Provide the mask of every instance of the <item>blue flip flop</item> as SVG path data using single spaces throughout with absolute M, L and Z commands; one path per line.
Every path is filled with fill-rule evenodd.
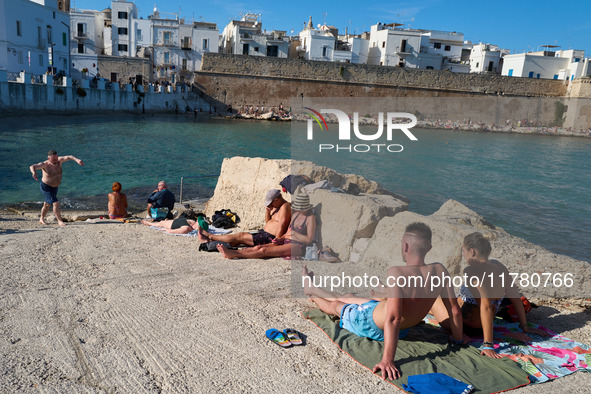
M 290 341 L 287 336 L 286 336 L 280 331 L 276 329 L 273 328 L 266 331 L 266 337 L 273 342 L 278 345 L 282 347 L 288 347 L 292 345 Z
M 283 333 L 293 345 L 302 345 L 302 340 L 299 334 L 296 330 L 287 328 L 283 332 Z

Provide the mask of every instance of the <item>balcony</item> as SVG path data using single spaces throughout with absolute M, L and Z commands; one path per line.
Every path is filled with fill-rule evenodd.
M 83 32 L 75 31 L 74 34 L 75 39 L 86 39 L 88 38 L 88 34 L 85 32 Z
M 411 55 L 411 52 L 409 47 L 407 46 L 401 49 L 401 48 L 399 45 L 396 49 L 395 53 L 399 56 L 406 56 Z

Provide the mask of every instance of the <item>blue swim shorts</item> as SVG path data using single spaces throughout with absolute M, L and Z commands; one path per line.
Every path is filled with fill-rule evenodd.
M 58 202 L 57 195 L 58 189 L 59 188 L 50 186 L 41 181 L 40 184 L 40 189 L 44 197 L 44 199 L 47 204 L 52 204 L 56 202 Z
M 340 327 L 344 328 L 353 333 L 361 337 L 366 337 L 378 341 L 384 341 L 384 332 L 375 323 L 373 316 L 374 310 L 379 303 L 377 300 L 372 300 L 363 304 L 347 304 L 342 308 L 341 313 Z M 399 338 L 403 338 L 408 334 L 408 329 L 399 331 Z

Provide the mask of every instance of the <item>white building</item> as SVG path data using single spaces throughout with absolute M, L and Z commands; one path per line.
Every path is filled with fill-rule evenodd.
M 233 20 L 225 27 L 221 37 L 220 46 L 223 53 L 286 58 L 288 57 L 289 43 L 285 31 L 273 31 L 269 33 L 262 30 L 261 15 L 257 14 L 248 13 L 244 15 L 240 21 Z
M 194 72 L 200 70 L 204 52 L 218 52 L 219 35 L 216 23 L 200 22 L 194 22 L 190 24 L 186 24 L 184 19 L 169 19 L 161 18 L 159 12 L 155 11 L 149 18 L 152 24 L 154 70 L 156 79 L 165 80 L 172 82 L 193 82 Z
M 471 73 L 495 73 L 500 74 L 502 69 L 502 58 L 509 54 L 509 50 L 502 49 L 495 45 L 480 43 L 472 46 L 469 61 Z
M 561 50 L 559 51 L 545 51 L 506 55 L 503 59 L 502 75 L 507 76 L 550 79 L 567 80 L 572 80 L 579 77 L 589 76 L 591 72 L 589 65 L 589 59 L 584 58 L 584 51 L 580 50 Z
M 105 17 L 110 15 L 109 10 L 104 11 L 84 10 L 70 10 L 70 28 L 71 76 L 76 79 L 82 78 L 82 70 L 86 70 L 88 76 L 95 76 L 98 72 L 98 56 L 105 54 L 104 27 L 105 21 Z
M 455 72 L 469 72 L 469 67 L 461 61 L 463 45 L 463 33 L 413 29 L 399 29 L 400 24 L 379 24 L 371 26 L 370 34 L 367 64 L 437 70 L 448 69 Z
M 338 30 L 332 26 L 322 25 L 315 29 L 312 22 L 312 16 L 305 29 L 299 33 L 299 45 L 296 49 L 298 53 L 299 58 L 307 60 L 330 61 L 353 63 L 365 63 L 367 59 L 368 40 L 357 37 L 347 35 L 343 36 L 338 36 Z
M 35 75 L 44 74 L 53 67 L 53 71 L 62 71 L 69 75 L 69 39 L 68 35 L 69 23 L 69 1 L 45 0 L 0 0 L 0 53 L 0 68 L 12 72 L 28 71 Z

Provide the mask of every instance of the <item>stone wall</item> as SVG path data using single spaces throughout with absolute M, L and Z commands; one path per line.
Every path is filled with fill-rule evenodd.
M 447 71 L 410 69 L 404 68 L 303 60 L 245 56 L 211 53 L 205 53 L 201 70 L 198 75 L 207 73 L 256 76 L 289 80 L 305 80 L 364 86 L 373 88 L 386 87 L 406 88 L 406 90 L 415 88 L 439 91 L 443 93 L 480 93 L 525 96 L 552 97 L 561 97 L 566 95 L 566 86 L 563 81 L 542 79 L 521 78 L 484 74 L 464 74 Z
M 420 102 L 409 110 L 397 105 L 396 110 L 414 113 L 418 111 L 422 120 L 449 120 L 462 123 L 469 118 L 476 123 L 503 125 L 508 119 L 513 124 L 526 120 L 542 126 L 560 126 L 586 130 L 591 127 L 591 98 L 568 98 L 564 81 L 506 77 L 495 75 L 457 74 L 446 71 L 412 70 L 391 67 L 373 66 L 287 59 L 281 59 L 219 54 L 205 54 L 202 70 L 195 75 L 197 85 L 219 109 L 229 105 L 236 109 L 247 105 L 273 107 L 294 105 L 294 98 L 300 105 L 308 98 L 342 98 L 405 99 L 407 103 Z M 581 83 L 570 91 L 585 95 L 586 84 Z M 557 119 L 557 108 L 564 108 L 563 119 Z M 441 99 L 448 99 L 445 106 L 441 107 Z
M 130 77 L 134 78 L 138 75 L 142 75 L 146 83 L 147 82 L 154 82 L 152 66 L 149 58 L 120 57 L 106 56 L 98 56 L 98 64 L 101 76 L 111 81 L 111 73 L 117 73 L 117 80 L 126 83 L 128 82 Z

